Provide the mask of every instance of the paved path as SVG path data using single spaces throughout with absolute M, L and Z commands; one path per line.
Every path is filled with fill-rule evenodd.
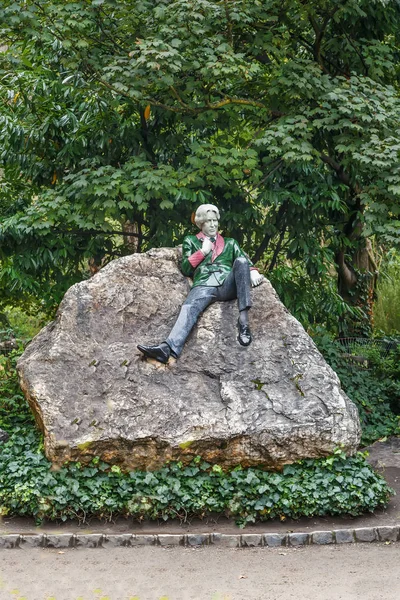
M 169 549 L 145 547 L 135 548 L 57 550 L 51 549 L 26 549 L 4 550 L 0 552 L 0 600 L 291 600 L 398 600 L 400 596 L 400 543 L 383 544 L 269 549 L 220 549 L 211 547 L 194 549 L 176 548 Z

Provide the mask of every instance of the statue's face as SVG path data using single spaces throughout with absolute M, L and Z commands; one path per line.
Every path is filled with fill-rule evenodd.
M 202 227 L 201 225 L 201 230 L 206 236 L 211 237 L 215 237 L 218 231 L 218 220 L 214 211 L 208 211 L 207 216 L 207 220 L 203 222 Z

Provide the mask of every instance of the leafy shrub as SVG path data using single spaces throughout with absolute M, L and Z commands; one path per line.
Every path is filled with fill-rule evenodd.
M 18 348 L 13 350 L 7 355 L 0 355 L 0 428 L 10 432 L 15 431 L 15 427 L 21 426 L 32 429 L 34 422 L 33 416 L 19 386 L 16 370 L 16 363 L 24 348 L 19 344 Z
M 4 313 L 16 337 L 26 340 L 33 338 L 49 320 L 49 316 L 47 314 L 40 311 L 40 303 L 38 300 L 37 304 L 33 304 L 29 306 L 30 314 L 18 307 L 12 306 L 4 306 Z
M 393 334 L 400 333 L 400 313 L 399 309 L 400 301 L 400 255 L 398 251 L 391 249 L 386 256 L 382 270 L 382 273 L 378 282 L 377 295 L 377 299 L 374 305 L 374 327 L 377 331 L 381 330 L 387 334 Z
M 309 274 L 305 264 L 291 261 L 290 265 L 286 263 L 276 267 L 268 276 L 283 303 L 288 309 L 302 324 L 306 329 L 314 326 L 323 324 L 330 331 L 338 331 L 338 319 L 354 319 L 359 321 L 363 319 L 363 314 L 361 310 L 346 303 L 337 291 L 337 278 L 329 277 L 323 278 L 319 276 Z M 325 266 L 321 265 L 319 269 L 323 270 Z
M 338 375 L 341 381 L 343 389 L 350 398 L 358 406 L 362 430 L 362 444 L 367 445 L 383 437 L 394 435 L 400 435 L 400 417 L 394 413 L 398 412 L 400 393 L 400 352 L 399 347 L 383 356 L 377 347 L 368 348 L 362 347 L 359 352 L 368 362 L 368 368 L 351 364 L 343 348 L 338 341 L 334 341 L 331 336 L 322 329 L 318 329 L 313 336 L 314 340 L 327 361 Z

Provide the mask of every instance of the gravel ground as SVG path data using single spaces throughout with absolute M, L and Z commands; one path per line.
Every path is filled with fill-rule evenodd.
M 168 549 L 149 547 L 136 548 L 57 550 L 39 549 L 2 551 L 0 555 L 0 600 L 235 600 L 310 600 L 322 598 L 326 600 L 397 600 L 400 596 L 400 543 L 365 545 L 310 547 L 298 549 L 229 549 L 207 548 L 192 549 L 178 548 Z

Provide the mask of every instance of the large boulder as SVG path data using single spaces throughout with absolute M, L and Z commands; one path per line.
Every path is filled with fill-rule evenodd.
M 299 322 L 287 311 L 268 282 L 253 290 L 253 307 L 250 313 L 253 343 L 245 349 L 236 342 L 237 301 L 214 304 L 205 311 L 191 335 L 179 360 L 164 365 L 144 358 L 135 346 L 139 343 L 158 343 L 166 337 L 190 288 L 190 282 L 179 270 L 180 249 L 163 248 L 114 260 L 91 279 L 75 285 L 67 292 L 59 308 L 56 320 L 43 329 L 28 346 L 18 365 L 22 387 L 44 435 L 46 456 L 56 464 L 68 460 L 90 461 L 93 455 L 126 468 L 156 469 L 169 460 L 189 461 L 197 455 L 225 467 L 257 465 L 275 469 L 304 457 L 319 457 L 330 454 L 338 445 L 351 454 L 359 443 L 360 430 L 357 409 L 341 389 L 339 381 Z

